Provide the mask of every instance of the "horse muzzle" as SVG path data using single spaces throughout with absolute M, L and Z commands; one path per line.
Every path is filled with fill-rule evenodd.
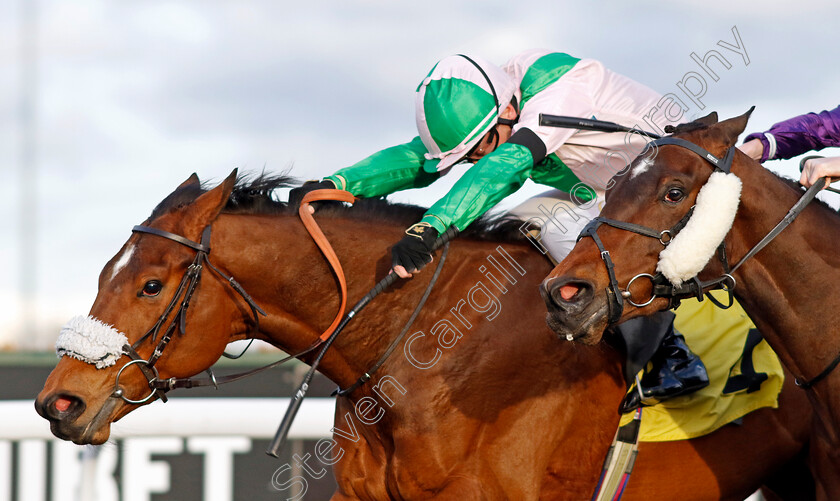
M 70 441 L 80 445 L 91 444 L 97 445 L 106 442 L 110 435 L 110 424 L 112 416 L 117 407 L 121 403 L 119 399 L 109 397 L 97 408 L 89 403 L 82 397 L 66 391 L 56 391 L 52 392 L 42 392 L 35 401 L 35 408 L 38 414 L 49 421 L 51 432 L 59 439 Z
M 595 292 L 593 284 L 587 280 L 571 277 L 549 277 L 540 286 L 540 293 L 547 307 L 546 324 L 560 337 L 570 341 L 574 340 L 587 344 L 594 344 L 600 341 L 601 336 L 608 323 L 606 312 L 606 303 Z

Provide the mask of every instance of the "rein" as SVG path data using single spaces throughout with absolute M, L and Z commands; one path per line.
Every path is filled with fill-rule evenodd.
M 424 306 L 440 274 L 449 251 L 449 242 L 446 242 L 437 266 L 433 275 L 423 295 L 418 303 L 409 319 L 397 337 L 393 340 L 380 358 L 359 379 L 346 389 L 337 388 L 330 396 L 347 396 L 368 381 L 372 376 L 385 362 L 390 356 L 405 336 Z
M 124 346 L 123 350 L 132 360 L 120 369 L 116 378 L 114 395 L 131 404 L 142 404 L 157 396 L 166 403 L 166 392 L 174 389 L 213 386 L 234 382 L 275 367 L 313 351 L 326 340 L 335 329 L 344 311 L 346 303 L 346 284 L 342 268 L 332 248 L 306 208 L 311 201 L 330 199 L 351 203 L 355 200 L 349 193 L 338 190 L 320 190 L 327 193 L 309 193 L 304 199 L 299 212 L 304 225 L 335 271 L 341 287 L 341 303 L 339 311 L 331 326 L 310 346 L 299 352 L 258 368 L 217 378 L 209 368 L 209 378 L 170 378 L 161 380 L 154 366 L 168 344 L 176 327 L 182 336 L 186 331 L 186 313 L 205 264 L 228 283 L 248 304 L 252 311 L 255 326 L 254 330 L 259 330 L 259 315 L 266 315 L 234 278 L 226 275 L 209 261 L 211 230 L 210 224 L 203 230 L 200 244 L 173 233 L 146 226 L 134 226 L 132 232 L 153 234 L 168 239 L 197 251 L 194 261 L 187 269 L 172 300 L 154 326 L 134 344 Z M 124 369 L 136 363 L 147 379 L 151 393 L 141 400 L 128 399 L 118 384 Z M 154 341 L 180 300 L 180 306 L 175 316 L 169 324 L 148 360 L 142 358 L 135 350 L 149 337 Z
M 730 268 L 726 254 L 725 240 L 718 246 L 718 257 L 725 271 L 720 277 L 707 281 L 702 281 L 696 276 L 677 286 L 670 283 L 661 272 L 654 274 L 640 274 L 632 278 L 625 289 L 621 290 L 614 273 L 614 265 L 610 256 L 597 234 L 598 227 L 602 224 L 607 225 L 659 240 L 666 247 L 686 224 L 692 215 L 694 208 L 693 206 L 678 223 L 668 230 L 658 231 L 641 225 L 599 217 L 594 218 L 584 229 L 579 238 L 592 237 L 601 254 L 609 275 L 610 285 L 606 292 L 608 297 L 609 324 L 617 323 L 623 312 L 623 300 L 627 300 L 632 306 L 641 307 L 649 305 L 655 299 L 660 297 L 669 298 L 669 308 L 675 308 L 680 305 L 680 300 L 692 297 L 702 301 L 704 293 L 715 305 L 724 309 L 732 306 L 734 300 L 733 293 L 736 283 L 732 274 L 748 259 L 753 256 L 768 244 L 789 225 L 791 224 L 824 186 L 825 180 L 821 179 L 805 192 L 783 219 L 734 266 Z M 716 157 L 706 150 L 686 140 L 672 137 L 666 137 L 651 142 L 652 146 L 674 145 L 689 149 L 713 165 L 716 170 L 730 175 L 735 148 L 730 146 L 722 158 Z M 632 283 L 641 278 L 647 278 L 653 285 L 651 296 L 646 302 L 634 302 L 630 290 Z M 721 289 L 729 293 L 729 304 L 723 305 L 712 296 L 709 291 L 715 289 Z
M 704 282 L 696 276 L 677 286 L 670 284 L 661 272 L 655 275 L 647 274 L 640 274 L 632 278 L 625 289 L 621 290 L 614 273 L 614 264 L 609 254 L 597 234 L 598 227 L 603 224 L 649 237 L 658 239 L 664 246 L 668 245 L 692 215 L 694 207 L 672 228 L 661 232 L 636 224 L 599 217 L 594 218 L 584 229 L 578 239 L 591 237 L 600 251 L 610 279 L 610 285 L 606 290 L 608 301 L 608 320 L 611 325 L 616 324 L 622 315 L 625 298 L 632 306 L 641 307 L 649 305 L 655 298 L 664 297 L 669 299 L 669 309 L 677 308 L 681 299 L 695 297 L 702 302 L 704 293 L 715 305 L 724 309 L 732 306 L 734 299 L 733 293 L 736 283 L 732 274 L 745 262 L 761 250 L 794 221 L 825 186 L 826 178 L 821 178 L 807 189 L 777 225 L 772 229 L 739 260 L 731 269 L 726 256 L 725 239 L 718 248 L 718 255 L 725 273 L 720 277 Z M 695 144 L 680 138 L 666 137 L 650 142 L 654 146 L 675 145 L 692 151 L 711 164 L 715 170 L 730 174 L 735 147 L 729 147 L 722 158 L 716 157 L 706 150 Z M 650 299 L 642 303 L 637 303 L 632 300 L 630 287 L 634 281 L 643 277 L 649 279 L 654 286 Z M 804 389 L 808 389 L 831 373 L 840 363 L 840 353 L 820 374 L 809 380 L 795 378 L 796 385 Z M 717 288 L 726 291 L 729 295 L 729 304 L 724 306 L 711 295 L 710 291 Z
M 344 300 L 342 300 L 342 306 L 332 326 L 322 335 L 317 345 L 323 345 L 322 349 L 312 363 L 290 403 L 274 437 L 266 451 L 269 456 L 278 457 L 284 445 L 292 424 L 309 388 L 312 379 L 316 370 L 327 351 L 343 329 L 370 301 L 396 281 L 399 277 L 394 273 L 390 273 L 382 279 L 363 297 L 355 305 L 342 319 Z M 312 219 L 311 224 L 317 230 L 317 225 L 309 212 L 305 208 L 309 201 L 322 200 L 336 200 L 335 196 L 352 197 L 347 191 L 326 189 L 309 192 L 304 197 L 301 204 L 300 214 L 302 219 Z M 433 246 L 433 251 L 448 243 L 458 232 L 457 227 L 453 226 L 437 238 Z M 321 232 L 316 230 L 322 241 L 318 245 L 329 259 L 330 253 L 334 257 L 331 247 Z M 376 366 L 360 378 L 362 384 L 369 379 L 369 374 L 380 367 Z M 346 298 L 346 286 L 341 276 L 342 292 Z M 396 345 L 392 343 L 385 355 L 390 355 Z M 335 269 L 341 271 L 337 258 L 335 258 Z M 427 297 L 426 293 L 420 303 L 424 303 Z M 441 262 L 436 273 L 440 271 Z M 411 323 L 415 315 L 412 315 Z

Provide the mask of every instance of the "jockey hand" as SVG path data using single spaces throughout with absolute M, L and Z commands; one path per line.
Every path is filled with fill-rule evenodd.
M 806 161 L 800 178 L 800 182 L 803 186 L 808 187 L 812 186 L 819 178 L 826 177 L 826 181 L 825 188 L 831 184 L 832 180 L 840 178 L 840 157 L 828 157 L 826 158 L 812 158 Z
M 763 146 L 762 142 L 758 139 L 753 139 L 738 147 L 741 151 L 754 160 L 759 161 L 761 160 L 763 153 Z
M 297 209 L 301 203 L 306 194 L 312 191 L 323 189 L 337 189 L 336 185 L 330 180 L 324 180 L 320 181 L 307 181 L 302 186 L 292 189 L 289 193 L 289 205 Z M 310 204 L 309 209 L 310 213 L 314 213 L 318 206 L 325 202 L 315 202 Z
M 406 235 L 392 247 L 392 269 L 401 278 L 410 278 L 414 272 L 418 271 L 433 260 L 432 254 L 434 243 L 438 236 L 438 231 L 427 223 L 422 222 L 411 226 L 405 231 Z

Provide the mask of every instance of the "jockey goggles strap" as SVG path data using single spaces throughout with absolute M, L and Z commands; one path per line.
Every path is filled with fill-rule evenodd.
M 497 112 L 497 124 L 502 125 L 507 125 L 511 127 L 517 123 L 519 115 L 514 119 L 506 119 L 501 117 L 502 111 L 498 96 L 493 83 L 483 68 L 471 58 L 463 54 L 458 54 L 469 62 L 474 66 L 475 66 L 485 79 L 490 89 L 494 99 Z

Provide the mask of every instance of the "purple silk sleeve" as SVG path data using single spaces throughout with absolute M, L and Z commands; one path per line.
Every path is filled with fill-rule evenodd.
M 761 160 L 762 162 L 768 159 L 788 159 L 806 152 L 823 148 L 840 146 L 840 106 L 832 110 L 801 115 L 775 124 L 766 132 L 774 137 L 768 139 L 765 134 L 759 133 L 750 134 L 745 140 L 760 139 L 764 146 L 764 153 Z M 775 140 L 775 152 L 772 144 Z

